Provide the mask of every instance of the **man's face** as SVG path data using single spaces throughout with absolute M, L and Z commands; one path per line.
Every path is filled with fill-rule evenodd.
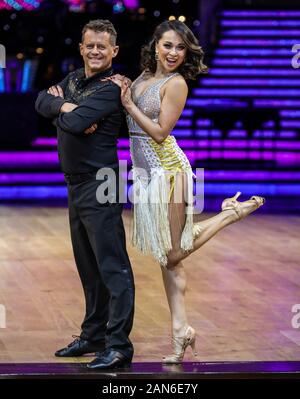
M 119 47 L 111 44 L 110 37 L 110 33 L 106 32 L 96 32 L 92 30 L 88 29 L 85 33 L 83 43 L 80 44 L 80 52 L 83 58 L 85 66 L 85 70 L 88 76 L 90 76 L 96 73 L 101 72 L 109 68 L 112 63 L 112 59 L 118 54 Z

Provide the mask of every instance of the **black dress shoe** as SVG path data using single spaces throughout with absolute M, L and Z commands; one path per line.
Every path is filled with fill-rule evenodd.
M 103 352 L 105 349 L 105 344 L 104 340 L 102 341 L 92 342 L 85 340 L 84 340 L 79 337 L 78 337 L 66 347 L 59 350 L 55 352 L 55 356 L 60 357 L 74 357 L 81 356 L 88 353 Z
M 113 349 L 108 348 L 108 349 L 104 351 L 100 357 L 98 357 L 88 364 L 87 365 L 88 368 L 94 370 L 110 369 L 123 368 L 129 368 L 131 364 L 131 360 L 126 357 L 121 353 Z

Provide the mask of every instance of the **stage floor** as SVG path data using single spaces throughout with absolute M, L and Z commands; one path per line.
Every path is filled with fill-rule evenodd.
M 225 229 L 184 262 L 188 279 L 187 306 L 189 321 L 198 333 L 196 346 L 199 354 L 195 359 L 189 349 L 184 359 L 188 362 L 227 362 L 294 361 L 300 360 L 300 320 L 292 310 L 293 305 L 300 304 L 300 244 L 300 217 L 289 215 L 263 215 L 259 209 L 255 214 Z M 0 333 L 0 362 L 2 366 L 15 363 L 57 364 L 81 363 L 92 360 L 93 355 L 80 358 L 59 359 L 54 357 L 54 351 L 71 342 L 73 334 L 79 335 L 84 310 L 83 295 L 72 254 L 66 208 L 0 206 L 0 302 L 2 315 Z M 134 325 L 131 338 L 135 346 L 134 363 L 160 362 L 162 356 L 170 352 L 170 319 L 159 266 L 149 257 L 143 257 L 131 246 L 128 240 L 128 249 L 135 275 L 136 291 L 136 309 Z M 128 238 L 130 237 L 131 212 L 125 211 L 124 218 Z M 212 215 L 202 213 L 201 218 L 205 219 Z M 299 325 L 292 327 L 293 316 Z
M 266 379 L 270 378 L 283 379 L 300 378 L 300 362 L 293 361 L 285 362 L 270 362 L 185 362 L 181 365 L 164 365 L 159 362 L 147 362 L 133 363 L 130 368 L 122 369 L 95 371 L 91 371 L 82 363 L 36 363 L 0 364 L 0 384 L 2 379 L 92 379 L 115 379 L 131 379 L 129 380 L 146 379 L 207 379 Z

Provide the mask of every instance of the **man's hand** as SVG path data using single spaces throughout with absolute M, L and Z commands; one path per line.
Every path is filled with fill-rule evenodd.
M 60 111 L 60 112 L 65 113 L 71 112 L 79 106 L 77 105 L 72 103 L 66 102 L 61 106 Z
M 59 97 L 64 98 L 64 94 L 62 88 L 58 85 L 54 86 L 51 86 L 47 91 L 47 93 L 52 95 L 56 97 Z
M 95 122 L 94 124 L 89 127 L 89 128 L 84 131 L 85 134 L 90 134 L 94 133 L 95 129 L 96 130 L 98 126 Z

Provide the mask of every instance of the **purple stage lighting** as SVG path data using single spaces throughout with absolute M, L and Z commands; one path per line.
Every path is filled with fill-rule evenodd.
M 222 32 L 223 37 L 224 36 L 236 36 L 240 37 L 253 36 L 259 37 L 266 36 L 278 36 L 282 37 L 289 36 L 294 37 L 296 38 L 300 36 L 300 30 L 291 29 L 289 30 L 283 29 L 273 30 L 269 29 L 265 30 L 261 29 L 255 29 L 251 30 L 243 29 L 233 29 L 231 30 L 226 30 Z M 295 43 L 297 42 L 296 40 Z
M 283 120 L 280 122 L 280 126 L 284 128 L 293 128 L 300 129 L 300 121 L 298 120 Z
M 221 39 L 220 41 L 220 45 L 223 46 L 239 46 L 237 47 L 244 46 L 266 47 L 270 46 L 277 47 L 282 47 L 286 46 L 291 48 L 294 44 L 298 42 L 298 40 L 296 39 Z
M 243 89 L 236 89 L 232 88 L 228 89 L 216 88 L 211 88 L 207 89 L 202 88 L 198 89 L 194 89 L 193 92 L 194 95 L 203 97 L 204 96 L 226 96 L 239 97 L 243 96 L 252 97 L 300 97 L 300 90 L 294 89 L 251 89 L 247 88 Z
M 280 112 L 280 116 L 287 118 L 300 118 L 300 110 L 281 110 Z
M 238 75 L 243 76 L 267 76 L 265 77 L 274 76 L 292 76 L 299 77 L 299 71 L 291 68 L 283 69 L 259 68 L 261 69 L 251 68 L 218 68 L 216 67 L 209 70 L 210 75 L 220 75 L 222 76 L 227 75 L 234 76 Z
M 229 78 L 225 79 L 219 78 L 221 79 L 211 78 L 202 78 L 201 83 L 205 86 L 264 86 L 262 87 L 271 86 L 276 87 L 281 86 L 286 86 L 284 87 L 292 86 L 290 87 L 300 86 L 300 79 L 251 79 L 247 78 L 243 79 L 239 79 Z
M 191 98 L 187 100 L 187 105 L 190 106 L 194 107 L 203 106 L 230 106 L 238 108 L 246 108 L 248 107 L 248 103 L 244 101 L 232 99 L 221 99 L 213 98 L 201 99 Z
M 234 56 L 232 55 L 245 57 L 252 56 L 277 56 L 275 57 L 282 56 L 291 57 L 291 50 L 289 49 L 257 49 L 249 48 L 251 49 L 239 48 L 220 48 L 215 50 L 215 54 L 221 56 Z
M 268 17 L 275 18 L 273 17 L 283 18 L 287 18 L 300 17 L 300 11 L 287 11 L 283 10 L 267 11 L 261 10 L 257 11 L 239 10 L 226 10 L 221 13 L 222 16 L 227 17 L 244 17 L 248 18 L 251 17 Z
M 188 119 L 181 119 L 177 121 L 176 126 L 190 126 L 192 125 L 192 121 Z
M 139 7 L 139 0 L 123 0 L 124 5 L 128 8 L 130 8 L 134 9 Z
M 292 107 L 299 108 L 300 106 L 300 100 L 282 100 L 262 99 L 254 99 L 253 104 L 254 106 L 259 108 L 262 107 L 274 107 L 278 108 L 283 107 Z
M 291 59 L 287 58 L 282 59 L 264 58 L 266 59 L 255 58 L 249 59 L 251 58 L 218 58 L 214 60 L 213 61 L 212 63 L 215 67 L 216 65 L 221 66 L 255 66 L 286 66 L 291 67 Z
M 241 20 L 232 20 L 229 19 L 221 21 L 221 26 L 224 27 L 259 27 L 257 26 L 266 27 L 299 27 L 299 20 L 273 20 L 263 19 Z

